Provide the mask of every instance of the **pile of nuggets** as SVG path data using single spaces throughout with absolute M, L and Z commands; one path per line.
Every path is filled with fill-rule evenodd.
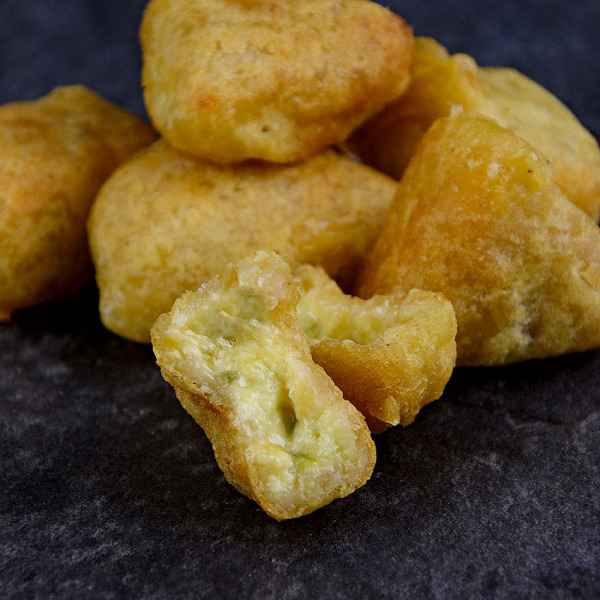
M 440 397 L 456 365 L 500 365 L 600 346 L 600 153 L 595 140 L 564 105 L 539 85 L 512 69 L 480 67 L 467 54 L 450 55 L 436 40 L 416 37 L 402 18 L 367 0 L 149 0 L 141 24 L 144 99 L 153 128 L 81 86 L 63 87 L 36 101 L 10 104 L 0 108 L 0 318 L 9 319 L 16 310 L 72 295 L 97 277 L 102 323 L 116 335 L 152 346 L 162 373 L 184 407 L 207 433 L 226 479 L 277 520 L 299 517 L 355 490 L 368 480 L 376 463 L 372 433 L 410 424 L 423 406 Z

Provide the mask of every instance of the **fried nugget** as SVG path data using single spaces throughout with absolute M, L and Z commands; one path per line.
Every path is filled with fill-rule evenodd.
M 176 147 L 212 161 L 227 163 L 254 158 L 277 162 L 289 162 L 304 159 L 346 138 L 352 130 L 402 93 L 408 85 L 413 33 L 404 20 L 376 3 L 358 0 L 151 0 L 146 7 L 140 31 L 143 59 L 142 81 L 147 109 L 156 128 Z
M 425 132 L 436 119 L 449 115 L 453 106 L 460 105 L 465 111 L 483 114 L 516 133 L 538 148 L 553 164 L 553 180 L 573 202 L 598 222 L 600 215 L 600 150 L 595 139 L 560 101 L 548 91 L 518 71 L 508 68 L 478 67 L 473 58 L 465 54 L 449 55 L 445 48 L 430 38 L 415 38 L 412 83 L 405 95 L 367 123 L 353 137 L 351 146 L 363 161 L 399 179 Z
M 323 367 L 343 393 L 364 415 L 372 432 L 377 433 L 397 424 L 409 425 L 423 406 L 440 397 L 452 373 L 456 358 L 456 319 L 451 303 L 440 294 L 419 290 L 412 290 L 407 294 L 376 296 L 366 300 L 346 295 L 321 268 L 302 264 L 296 271 L 296 277 L 300 283 L 302 294 L 297 310 L 301 327 L 308 339 L 314 361 Z
M 495 365 L 589 349 L 600 345 L 600 230 L 594 221 L 572 203 L 553 182 L 551 166 L 545 157 L 522 138 L 484 117 L 461 113 L 437 121 L 424 137 L 402 179 L 381 234 L 363 272 L 357 293 L 363 297 L 417 288 L 441 292 L 453 303 L 458 322 L 457 347 L 459 365 Z
M 0 281 L 0 320 L 9 319 L 15 310 L 66 297 L 82 289 L 92 279 L 92 265 L 88 250 L 85 224 L 92 201 L 100 185 L 117 166 L 137 150 L 156 139 L 153 130 L 134 116 L 118 108 L 82 86 L 69 86 L 57 89 L 39 100 L 13 103 L 0 107 Z
M 172 302 L 186 290 L 196 288 L 230 263 L 262 249 L 278 251 L 287 261 L 320 264 L 333 276 L 348 280 L 376 239 L 396 188 L 396 181 L 329 150 L 305 162 L 288 166 L 260 164 L 219 165 L 182 153 L 161 139 L 117 170 L 102 188 L 92 209 L 89 222 L 90 242 L 100 294 L 100 313 L 105 326 L 123 337 L 149 343 L 149 331 L 158 315 L 170 309 Z
M 354 491 L 368 480 L 375 465 L 375 447 L 364 419 L 320 367 L 312 361 L 309 348 L 298 321 L 296 307 L 300 296 L 298 283 L 293 280 L 289 266 L 274 253 L 260 252 L 229 267 L 194 292 L 188 292 L 176 301 L 171 311 L 158 319 L 152 330 L 152 345 L 164 378 L 173 386 L 182 405 L 203 429 L 213 445 L 216 459 L 227 480 L 242 493 L 255 500 L 271 517 L 280 520 L 302 516 Z

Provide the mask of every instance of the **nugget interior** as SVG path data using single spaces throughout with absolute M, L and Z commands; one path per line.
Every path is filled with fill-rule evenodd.
M 307 336 L 314 341 L 322 341 L 326 339 L 335 339 L 341 341 L 351 341 L 360 345 L 377 344 L 382 342 L 384 338 L 384 333 L 398 322 L 396 313 L 382 308 L 379 309 L 362 301 L 352 301 L 351 297 L 343 298 L 330 289 L 325 289 L 318 285 L 305 290 L 298 306 L 298 315 L 302 329 Z M 302 270 L 305 275 L 307 270 Z
M 264 510 L 276 519 L 292 518 L 308 513 L 338 497 L 343 497 L 366 482 L 374 466 L 375 452 L 365 420 L 343 396 L 322 369 L 313 363 L 308 346 L 299 326 L 295 312 L 298 294 L 287 265 L 275 255 L 260 252 L 255 259 L 243 261 L 194 293 L 188 293 L 176 302 L 170 314 L 161 316 L 153 329 L 153 345 L 165 379 L 173 385 L 182 404 L 205 430 L 213 445 L 218 462 L 231 484 L 258 502 Z
M 303 265 L 296 270 L 303 292 L 298 308 L 299 322 L 308 338 L 314 360 L 324 368 L 345 395 L 364 415 L 372 431 L 376 434 L 396 424 L 409 425 L 423 406 L 440 397 L 452 373 L 456 358 L 456 319 L 451 303 L 440 294 L 419 290 L 387 296 L 376 296 L 367 300 L 347 295 L 318 267 Z

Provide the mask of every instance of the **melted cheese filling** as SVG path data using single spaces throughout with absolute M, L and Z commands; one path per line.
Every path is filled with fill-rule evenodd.
M 380 344 L 383 340 L 384 332 L 397 323 L 397 316 L 385 305 L 380 306 L 357 301 L 342 294 L 335 294 L 329 290 L 313 287 L 303 293 L 297 311 L 302 330 L 309 339 L 320 341 L 327 339 L 334 339 L 342 342 L 348 340 L 361 345 Z
M 297 475 L 307 468 L 334 469 L 340 461 L 340 449 L 348 432 L 340 425 L 339 412 L 330 400 L 319 398 L 311 384 L 312 373 L 277 327 L 269 321 L 268 310 L 260 294 L 250 287 L 236 286 L 224 291 L 205 293 L 201 304 L 193 305 L 195 310 L 177 313 L 166 337 L 171 350 L 178 355 L 180 365 L 186 365 L 185 375 L 196 381 L 211 381 L 219 400 L 232 406 L 235 427 L 250 441 L 245 452 L 248 461 L 261 471 L 266 487 L 273 491 L 292 486 Z

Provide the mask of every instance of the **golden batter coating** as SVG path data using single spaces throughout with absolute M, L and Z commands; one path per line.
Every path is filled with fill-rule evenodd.
M 487 118 L 461 113 L 437 121 L 428 131 L 402 179 L 378 241 L 364 270 L 358 292 L 362 297 L 418 288 L 441 292 L 453 303 L 458 323 L 457 345 L 459 365 L 495 365 L 589 349 L 600 345 L 600 230 L 592 219 L 570 202 L 552 180 L 551 166 L 542 154 L 521 138 Z
M 305 162 L 288 166 L 248 163 L 227 166 L 214 164 L 183 153 L 161 140 L 137 155 L 115 173 L 103 187 L 94 204 L 89 221 L 90 242 L 100 294 L 100 313 L 105 326 L 125 338 L 149 343 L 149 330 L 159 314 L 169 310 L 174 300 L 186 290 L 196 288 L 230 263 L 262 249 L 275 250 L 288 261 L 320 264 L 333 276 L 346 279 L 355 271 L 377 237 L 397 185 L 392 179 L 329 150 Z
M 452 373 L 456 359 L 456 319 L 451 303 L 440 294 L 419 290 L 412 290 L 407 294 L 376 296 L 366 300 L 344 294 L 334 281 L 319 267 L 300 265 L 295 274 L 301 285 L 302 297 L 298 305 L 298 315 L 301 326 L 308 339 L 314 361 L 323 367 L 343 393 L 364 415 L 372 432 L 377 433 L 397 424 L 409 425 L 423 406 L 440 397 Z
M 176 301 L 169 313 L 161 316 L 152 329 L 152 344 L 164 378 L 173 386 L 183 406 L 203 429 L 213 445 L 216 459 L 228 481 L 244 494 L 253 499 L 273 518 L 280 520 L 299 517 L 351 493 L 368 480 L 375 465 L 375 448 L 364 418 L 344 397 L 325 372 L 312 361 L 309 347 L 298 322 L 296 307 L 300 296 L 298 283 L 293 280 L 289 266 L 274 253 L 261 252 L 230 266 L 195 292 L 188 292 Z
M 597 221 L 600 216 L 600 150 L 595 139 L 560 101 L 547 90 L 516 70 L 507 68 L 478 67 L 473 58 L 465 54 L 449 55 L 445 48 L 430 38 L 416 38 L 411 85 L 404 96 L 362 127 L 352 140 L 352 146 L 365 162 L 399 179 L 425 132 L 437 118 L 449 116 L 452 106 L 460 105 L 465 111 L 483 114 L 516 133 L 538 148 L 553 164 L 553 179 L 569 199 Z
M 413 33 L 403 19 L 377 4 L 362 0 L 151 0 L 146 7 L 140 31 L 143 59 L 142 81 L 147 109 L 156 128 L 176 147 L 212 161 L 227 163 L 255 158 L 276 162 L 289 162 L 304 159 L 346 138 L 354 128 L 401 95 L 408 85 Z
M 0 107 L 0 258 L 0 320 L 9 319 L 15 310 L 66 297 L 80 290 L 92 279 L 92 266 L 88 250 L 85 224 L 91 203 L 100 185 L 116 167 L 133 153 L 156 139 L 153 130 L 134 116 L 120 109 L 82 86 L 67 86 L 55 90 L 43 98 L 33 101 L 11 103 Z

